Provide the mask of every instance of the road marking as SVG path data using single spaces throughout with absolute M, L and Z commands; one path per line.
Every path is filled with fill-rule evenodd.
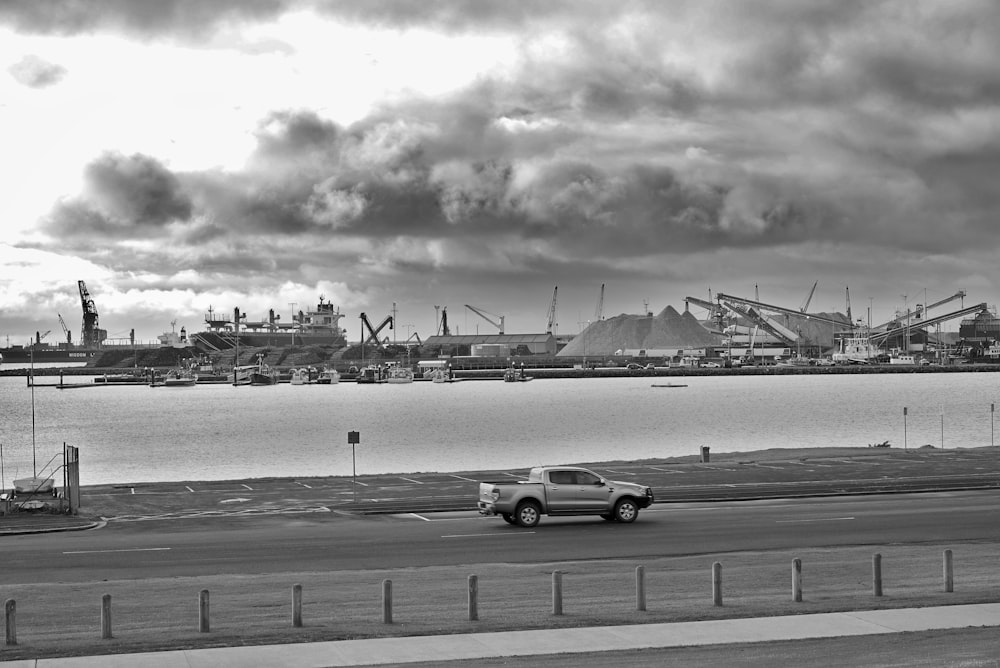
M 172 548 L 166 547 L 158 547 L 156 548 L 141 548 L 119 549 L 97 550 L 65 551 L 64 550 L 63 555 L 82 554 L 93 554 L 112 553 L 135 552 L 160 551 L 167 551 Z
M 453 477 L 462 480 L 473 482 L 479 482 L 476 480 L 457 475 L 453 474 L 449 474 Z
M 614 475 L 626 475 L 633 476 L 637 475 L 633 472 L 623 471 L 617 471 L 613 469 L 601 469 L 604 471 L 610 473 Z
M 678 470 L 674 470 L 661 468 L 653 466 L 646 467 L 653 470 L 659 471 L 670 474 L 684 474 L 686 471 Z
M 241 484 L 242 486 L 248 490 L 253 490 L 253 488 L 248 485 L 244 484 Z
M 536 533 L 535 531 L 518 531 L 520 532 L 503 534 L 495 533 L 464 534 L 442 535 L 441 538 L 454 538 L 477 537 L 505 537 L 527 535 L 531 534 L 532 535 Z
M 400 476 L 400 479 L 417 484 L 426 484 L 422 482 L 417 480 L 416 480 Z
M 312 489 L 312 487 L 311 486 L 304 483 L 299 482 L 295 481 L 297 482 L 295 483 L 308 489 Z
M 848 521 L 855 520 L 855 517 L 836 517 L 834 518 L 801 519 L 799 520 L 776 520 L 776 523 L 808 523 L 815 522 L 838 521 Z
M 502 474 L 509 477 L 516 478 L 524 478 L 524 476 L 507 472 L 503 472 Z
M 360 485 L 366 487 L 370 486 L 369 485 L 369 484 L 359 481 L 355 480 L 354 482 L 356 485 Z
M 188 491 L 192 493 L 196 492 L 194 490 L 188 486 L 185 486 Z

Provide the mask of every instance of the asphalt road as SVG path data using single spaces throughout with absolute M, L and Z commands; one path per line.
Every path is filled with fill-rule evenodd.
M 176 520 L 115 521 L 96 531 L 5 537 L 0 584 L 39 582 L 88 582 L 112 577 L 119 579 L 243 573 L 303 572 L 332 569 L 373 569 L 451 565 L 486 562 L 533 563 L 565 560 L 656 557 L 794 548 L 969 541 L 995 536 L 1000 497 L 995 491 L 964 491 L 960 492 L 783 499 L 742 502 L 657 504 L 643 511 L 635 523 L 626 525 L 593 518 L 544 518 L 538 527 L 528 530 L 468 511 L 429 514 L 351 515 L 328 510 L 291 514 L 214 516 Z

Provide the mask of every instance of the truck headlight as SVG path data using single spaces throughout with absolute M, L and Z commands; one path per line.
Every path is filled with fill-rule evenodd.
M 494 502 L 498 501 L 500 497 L 500 493 L 499 489 L 495 488 L 492 491 L 491 495 Z

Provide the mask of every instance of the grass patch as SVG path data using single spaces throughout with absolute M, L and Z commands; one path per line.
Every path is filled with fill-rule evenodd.
M 1000 601 L 1000 542 L 975 542 L 950 545 L 898 546 L 734 553 L 636 560 L 609 560 L 527 564 L 474 564 L 452 567 L 164 578 L 81 583 L 40 583 L 6 587 L 3 597 L 17 601 L 17 645 L 0 648 L 0 660 L 351 639 L 700 620 L 990 602 Z M 210 590 L 211 632 L 198 633 L 198 595 L 202 589 Z M 563 616 L 552 616 L 551 581 L 553 571 L 563 571 Z M 723 564 L 723 607 L 712 606 L 711 567 L 715 560 Z M 101 597 L 111 594 L 113 639 L 100 639 Z M 955 592 L 943 592 L 942 550 L 953 549 Z M 467 575 L 478 575 L 478 621 L 468 621 Z M 791 593 L 792 558 L 803 562 L 803 602 L 794 603 Z M 882 553 L 883 597 L 872 596 L 871 561 L 873 552 Z M 393 624 L 382 623 L 382 581 L 393 580 Z M 635 611 L 635 567 L 645 566 L 646 612 Z M 292 627 L 292 586 L 303 585 L 303 628 Z

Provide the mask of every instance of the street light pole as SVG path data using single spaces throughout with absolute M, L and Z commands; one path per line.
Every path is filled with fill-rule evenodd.
M 357 492 L 356 469 L 356 445 L 360 443 L 360 433 L 357 431 L 348 431 L 348 442 L 352 447 L 352 478 L 353 498 L 353 502 L 357 504 Z

